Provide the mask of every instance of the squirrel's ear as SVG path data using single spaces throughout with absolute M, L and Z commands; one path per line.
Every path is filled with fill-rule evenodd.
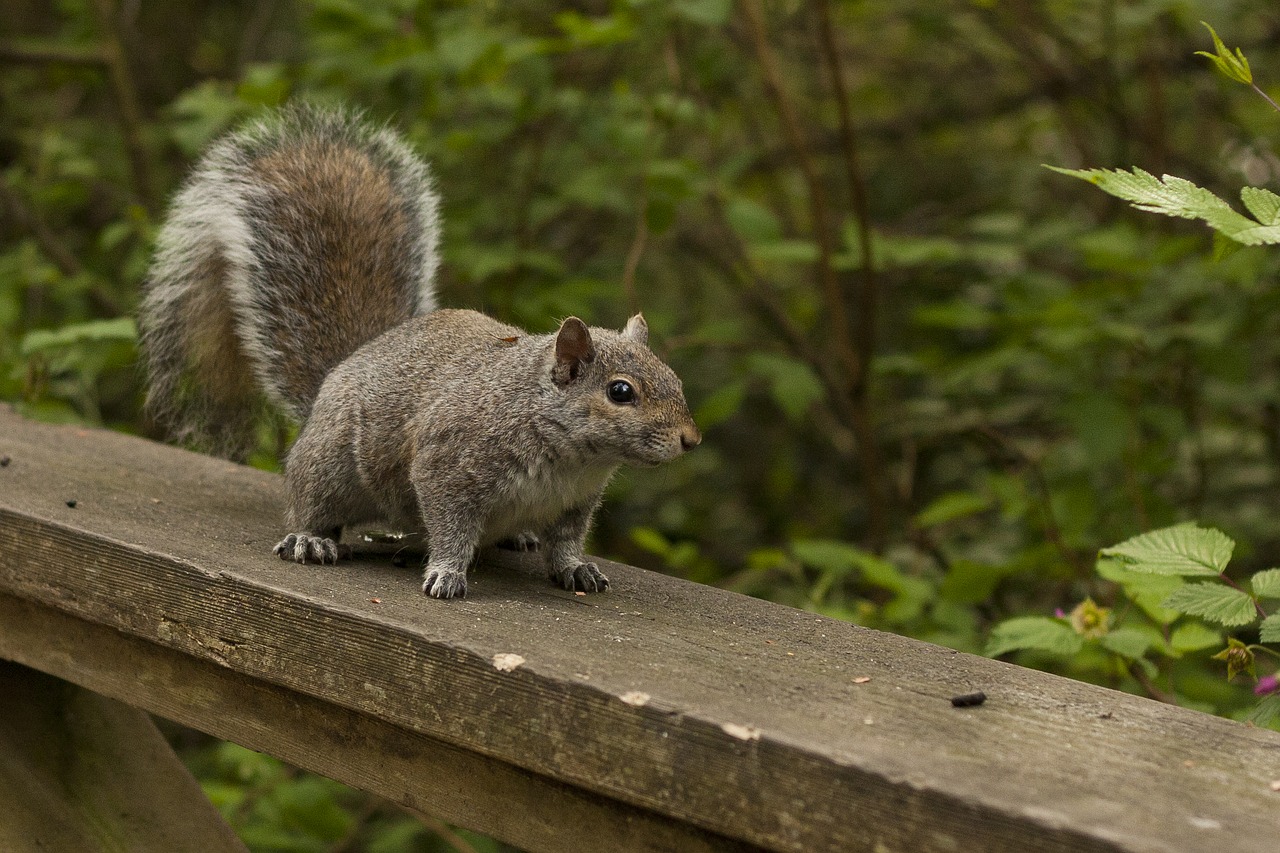
M 648 339 L 648 326 L 642 314 L 638 313 L 628 321 L 622 333 L 621 337 L 639 344 L 647 345 Z
M 555 348 L 556 356 L 556 365 L 554 369 L 554 379 L 560 384 L 565 384 L 578 378 L 584 365 L 594 360 L 596 354 L 594 344 L 587 327 L 579 318 L 571 317 L 563 322 L 557 335 Z

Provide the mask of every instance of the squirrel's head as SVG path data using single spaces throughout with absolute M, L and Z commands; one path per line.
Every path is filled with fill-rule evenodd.
M 698 445 L 702 437 L 692 418 L 678 376 L 648 348 L 648 328 L 643 316 L 637 313 L 621 332 L 589 328 L 576 316 L 564 320 L 556 336 L 552 379 L 557 388 L 569 397 L 591 431 L 584 441 L 596 453 L 636 465 L 656 465 L 674 458 Z

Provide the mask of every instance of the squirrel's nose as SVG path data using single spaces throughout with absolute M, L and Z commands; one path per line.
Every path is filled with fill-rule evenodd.
M 680 436 L 681 444 L 684 451 L 688 451 L 699 445 L 702 439 L 700 432 L 695 425 L 691 424 L 682 429 Z

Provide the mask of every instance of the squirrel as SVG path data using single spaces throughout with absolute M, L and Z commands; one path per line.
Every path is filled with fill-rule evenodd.
M 679 456 L 701 442 L 678 376 L 647 347 L 647 322 L 638 313 L 619 331 L 591 327 L 571 316 L 552 334 L 531 334 L 473 310 L 437 308 L 433 284 L 438 262 L 439 204 L 429 169 L 400 136 L 349 111 L 294 104 L 236 129 L 210 147 L 171 203 L 139 307 L 140 347 L 148 379 L 148 410 L 176 436 L 233 457 L 248 455 L 264 404 L 303 424 L 285 460 L 287 535 L 273 548 L 277 557 L 298 562 L 335 563 L 344 526 L 374 522 L 425 534 L 427 553 L 422 592 L 440 599 L 466 595 L 468 568 L 480 547 L 512 540 L 542 552 L 549 577 L 567 590 L 604 591 L 610 581 L 582 550 L 604 487 L 621 463 L 651 467 Z

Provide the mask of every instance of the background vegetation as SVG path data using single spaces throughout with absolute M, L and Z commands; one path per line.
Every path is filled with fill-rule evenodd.
M 679 371 L 707 442 L 678 464 L 619 477 L 594 535 L 595 552 L 969 651 L 1013 654 L 1018 661 L 1229 716 L 1247 715 L 1274 664 L 1225 656 L 1258 640 L 1257 626 L 1176 609 L 1098 551 L 1147 530 L 1195 518 L 1239 543 L 1198 571 L 1231 590 L 1280 555 L 1280 249 L 1249 248 L 1219 256 L 1204 225 L 1141 214 L 1083 183 L 1040 167 L 1135 167 L 1180 176 L 1231 199 L 1241 185 L 1277 187 L 1276 114 L 1261 97 L 1219 75 L 1193 51 L 1213 49 L 1201 19 L 1249 57 L 1257 84 L 1275 96 L 1280 75 L 1280 8 L 1235 0 L 1012 0 L 1008 2 L 680 0 L 473 3 L 402 0 L 9 1 L 0 29 L 0 395 L 31 415 L 152 433 L 142 416 L 130 317 L 165 201 L 204 144 L 244 116 L 294 97 L 354 104 L 401 129 L 434 165 L 445 204 L 443 298 L 543 332 L 571 312 L 611 326 L 642 306 L 660 351 Z M 388 807 L 234 747 L 176 734 L 212 794 L 257 850 L 430 850 L 492 845 L 445 829 L 429 834 Z M 1058 625 L 1064 644 L 1016 642 L 1031 617 Z M 266 438 L 258 462 L 271 465 L 278 449 Z

